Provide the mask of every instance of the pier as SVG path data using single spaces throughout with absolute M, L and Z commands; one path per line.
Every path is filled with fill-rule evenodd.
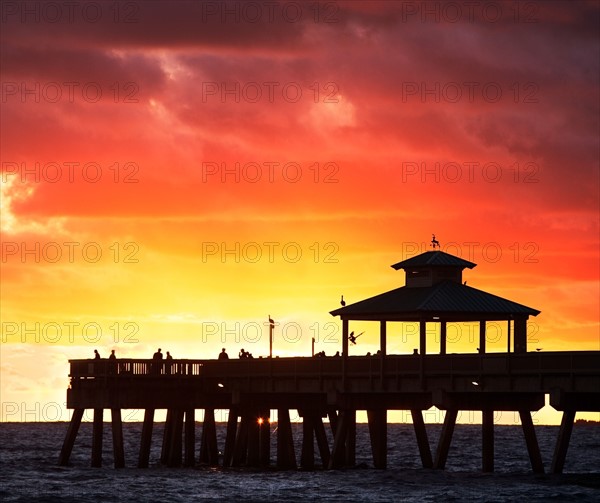
M 493 471 L 493 411 L 517 411 L 520 416 L 532 470 L 541 474 L 544 470 L 530 413 L 544 407 L 544 395 L 549 393 L 551 406 L 564 413 L 550 470 L 558 474 L 563 468 L 576 411 L 600 411 L 600 352 L 537 352 L 520 354 L 471 354 L 415 356 L 403 355 L 348 357 L 296 358 L 270 358 L 235 360 L 173 360 L 158 364 L 152 360 L 71 360 L 71 385 L 67 392 L 67 406 L 74 411 L 60 457 L 60 464 L 67 465 L 85 408 L 94 410 L 91 465 L 101 466 L 103 410 L 111 410 L 115 468 L 125 466 L 122 436 L 121 411 L 125 409 L 145 409 L 137 466 L 148 467 L 155 409 L 168 410 L 162 448 L 161 461 L 170 466 L 192 466 L 196 463 L 219 465 L 218 451 L 223 452 L 222 466 L 271 466 L 271 436 L 270 411 L 277 410 L 278 422 L 275 466 L 280 469 L 295 468 L 313 469 L 315 465 L 315 438 L 322 466 L 330 469 L 354 465 L 356 410 L 367 410 L 374 467 L 387 467 L 387 410 L 410 410 L 422 464 L 426 468 L 444 468 L 458 411 L 465 410 L 482 410 L 482 470 Z M 433 406 L 446 411 L 441 436 L 433 446 L 423 419 L 423 411 Z M 299 410 L 303 426 L 302 451 L 298 465 L 291 436 L 289 409 Z M 214 409 L 228 409 L 229 413 L 225 445 L 217 446 Z M 195 411 L 204 410 L 200 451 L 195 453 L 196 436 Z M 333 446 L 327 443 L 324 427 L 332 428 Z
M 67 466 L 85 409 L 94 410 L 91 466 L 101 466 L 104 410 L 111 410 L 114 463 L 116 468 L 125 466 L 121 416 L 123 409 L 143 409 L 145 413 L 136 466 L 148 468 L 155 410 L 167 410 L 160 461 L 169 467 L 192 466 L 198 463 L 216 466 L 291 469 L 315 469 L 315 442 L 322 467 L 332 469 L 355 466 L 357 410 L 367 412 L 374 468 L 387 468 L 387 438 L 388 410 L 406 410 L 411 412 L 416 442 L 423 468 L 444 469 L 459 411 L 467 410 L 482 412 L 482 471 L 494 471 L 494 411 L 518 411 L 533 473 L 562 473 L 576 412 L 600 412 L 600 351 L 530 352 L 527 347 L 527 319 L 541 312 L 466 285 L 462 280 L 462 270 L 476 265 L 435 249 L 391 266 L 406 271 L 406 286 L 330 311 L 342 320 L 342 355 L 331 357 L 255 358 L 220 360 L 175 360 L 117 359 L 71 360 L 67 407 L 74 410 L 58 463 Z M 550 466 L 542 461 L 531 413 L 543 407 L 548 393 L 551 406 L 564 413 Z M 447 324 L 467 321 L 479 323 L 479 348 L 476 354 L 446 354 Z M 388 326 L 396 322 L 419 322 L 419 347 L 412 356 L 387 354 Z M 357 341 L 349 326 L 354 319 L 377 323 L 381 347 L 375 356 L 352 356 L 350 350 Z M 490 322 L 505 321 L 508 327 L 505 353 L 486 353 L 486 326 Z M 422 414 L 433 406 L 446 412 L 440 438 L 431 440 Z M 297 410 L 302 420 L 302 443 L 299 461 L 292 438 L 289 410 Z M 229 410 L 225 444 L 218 447 L 214 410 Z M 439 325 L 440 347 L 430 353 L 426 344 L 427 323 Z M 277 410 L 276 456 L 273 463 L 271 448 L 271 411 Z M 195 452 L 196 438 L 195 411 L 204 410 L 199 453 Z M 325 427 L 330 428 L 333 441 L 329 442 Z

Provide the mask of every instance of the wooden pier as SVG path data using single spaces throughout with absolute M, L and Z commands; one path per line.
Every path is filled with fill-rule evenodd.
M 94 409 L 91 466 L 101 466 L 104 409 L 111 411 L 115 468 L 125 466 L 121 414 L 122 409 L 145 409 L 137 463 L 139 467 L 148 467 L 155 410 L 167 409 L 160 461 L 168 466 L 218 465 L 222 451 L 222 466 L 268 467 L 272 465 L 270 410 L 277 410 L 278 423 L 274 466 L 280 469 L 313 469 L 315 465 L 315 439 L 321 466 L 331 469 L 354 466 L 356 442 L 356 410 L 367 410 L 374 467 L 387 467 L 387 411 L 392 410 L 411 410 L 417 444 L 423 467 L 444 469 L 458 412 L 464 410 L 482 411 L 482 470 L 494 471 L 494 411 L 519 411 L 533 472 L 545 472 L 530 412 L 544 406 L 544 394 L 550 394 L 550 404 L 564 415 L 550 469 L 557 474 L 563 470 L 576 411 L 600 411 L 600 351 L 430 355 L 386 355 L 358 357 L 269 358 L 230 360 L 70 360 L 71 385 L 67 392 L 67 406 L 74 410 L 60 456 L 60 464 L 67 466 L 85 409 Z M 433 406 L 446 411 L 444 425 L 434 453 L 422 413 Z M 289 412 L 297 409 L 302 420 L 302 445 L 299 462 L 294 451 Z M 217 446 L 214 409 L 229 409 L 225 445 Z M 200 409 L 205 410 L 199 452 L 195 453 L 196 437 L 195 412 Z M 329 445 L 325 430 L 331 427 L 333 442 Z M 329 425 L 322 420 L 329 417 Z
M 445 468 L 458 411 L 473 410 L 482 412 L 482 470 L 494 470 L 494 411 L 514 411 L 519 413 L 533 472 L 545 472 L 530 412 L 543 408 L 546 393 L 552 406 L 564 414 L 550 471 L 558 473 L 563 469 L 576 411 L 600 411 L 600 352 L 527 352 L 527 320 L 541 311 L 466 285 L 462 270 L 475 268 L 476 264 L 438 250 L 439 242 L 433 238 L 432 250 L 392 265 L 393 270 L 405 270 L 405 286 L 347 305 L 330 312 L 342 320 L 341 357 L 240 359 L 236 360 L 72 360 L 66 406 L 75 410 L 60 456 L 60 463 L 67 465 L 84 409 L 94 409 L 92 466 L 100 466 L 104 409 L 111 409 L 115 467 L 124 466 L 121 420 L 121 409 L 145 409 L 138 467 L 148 466 L 155 409 L 168 410 L 160 461 L 170 466 L 195 464 L 195 410 L 205 410 L 199 461 L 214 465 L 219 462 L 214 409 L 230 410 L 222 465 L 264 467 L 271 464 L 270 441 L 270 410 L 278 410 L 277 468 L 296 468 L 297 461 L 292 440 L 289 409 L 298 410 L 303 426 L 301 469 L 315 468 L 315 439 L 323 467 L 332 469 L 355 465 L 356 410 L 367 411 L 374 467 L 387 467 L 387 414 L 389 410 L 410 410 L 423 468 Z M 479 326 L 478 354 L 446 354 L 447 324 L 476 321 Z M 398 322 L 419 323 L 419 346 L 414 355 L 387 355 L 388 325 Z M 350 321 L 376 322 L 381 346 L 375 356 L 349 356 L 357 337 L 350 330 Z M 446 411 L 443 428 L 433 456 L 422 412 L 434 406 Z M 486 354 L 487 322 L 507 323 L 506 353 Z M 426 344 L 427 324 L 439 326 L 440 340 L 439 354 L 432 354 Z M 329 445 L 323 420 L 328 416 L 334 442 Z M 271 343 L 274 323 L 269 316 L 269 339 Z

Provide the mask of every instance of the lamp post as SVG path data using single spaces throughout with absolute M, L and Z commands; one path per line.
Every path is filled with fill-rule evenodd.
M 268 319 L 269 323 L 269 357 L 272 358 L 273 354 L 272 355 L 273 349 L 273 334 L 275 323 L 273 319 L 269 315 Z

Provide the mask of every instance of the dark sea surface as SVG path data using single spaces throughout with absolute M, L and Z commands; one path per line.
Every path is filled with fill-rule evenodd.
M 103 468 L 90 468 L 92 424 L 82 423 L 71 457 L 71 467 L 58 467 L 57 461 L 68 423 L 0 423 L 0 502 L 123 502 L 264 501 L 304 502 L 309 501 L 421 502 L 506 501 L 600 501 L 600 424 L 575 424 L 563 475 L 536 475 L 532 473 L 521 428 L 517 426 L 495 426 L 495 474 L 481 474 L 481 426 L 457 424 L 445 471 L 422 469 L 412 425 L 391 424 L 388 430 L 388 470 L 373 469 L 367 425 L 357 424 L 357 468 L 331 471 L 259 471 L 251 469 L 167 468 L 158 464 L 164 423 L 158 423 L 154 428 L 150 469 L 136 469 L 141 433 L 141 423 L 124 423 L 126 469 L 113 469 L 112 438 L 109 423 L 105 423 Z M 557 426 L 537 426 L 536 430 L 545 466 L 548 472 L 558 432 Z M 441 425 L 426 425 L 433 452 L 441 430 Z M 297 459 L 300 454 L 301 426 L 293 425 Z M 224 446 L 224 424 L 218 424 L 219 448 Z M 272 436 L 272 461 L 275 461 L 275 432 Z M 198 422 L 196 448 L 198 454 L 201 426 Z

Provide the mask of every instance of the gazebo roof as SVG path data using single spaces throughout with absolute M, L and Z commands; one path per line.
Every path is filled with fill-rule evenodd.
M 363 320 L 415 321 L 424 318 L 436 318 L 461 321 L 494 320 L 507 319 L 511 316 L 537 316 L 540 311 L 469 286 L 451 281 L 443 281 L 428 287 L 401 287 L 334 310 L 329 313 L 335 316 L 340 315 L 342 319 Z M 467 264 L 473 264 L 447 254 L 442 254 Z M 410 259 L 395 265 L 406 264 Z M 442 252 L 427 252 L 431 253 L 444 253 Z M 448 260 L 444 256 L 441 260 Z
M 392 265 L 395 270 L 416 267 L 440 266 L 441 267 L 457 267 L 462 269 L 467 268 L 471 269 L 476 266 L 476 264 L 447 253 L 437 250 L 435 251 L 429 251 L 415 256 Z

